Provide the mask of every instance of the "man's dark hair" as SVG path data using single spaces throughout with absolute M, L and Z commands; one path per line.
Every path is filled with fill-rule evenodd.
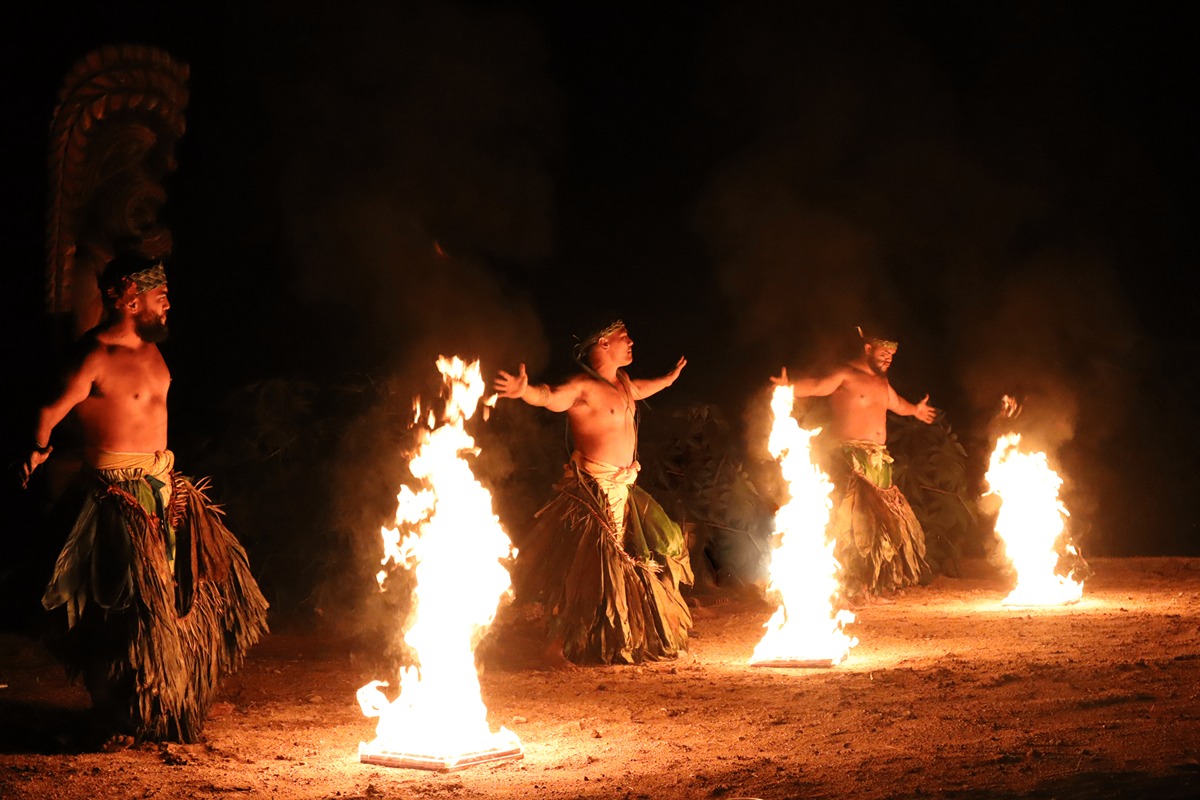
M 894 348 L 898 347 L 898 341 L 895 336 L 889 332 L 885 332 L 878 326 L 872 327 L 860 326 L 856 328 L 860 342 L 875 345 L 882 345 Z
M 98 279 L 99 290 L 106 305 L 111 306 L 126 292 L 131 282 L 138 282 L 139 277 L 147 275 L 157 267 L 161 269 L 164 263 L 162 259 L 150 259 L 134 251 L 126 251 L 117 254 L 106 266 Z M 145 291 L 144 287 L 138 291 Z
M 592 349 L 600 340 L 616 333 L 626 327 L 622 320 L 613 320 L 603 327 L 595 329 L 592 333 L 582 338 L 578 338 L 573 348 L 573 356 L 579 363 L 585 363 Z

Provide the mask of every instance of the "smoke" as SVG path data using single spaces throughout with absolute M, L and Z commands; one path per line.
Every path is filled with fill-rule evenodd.
M 424 10 L 365 3 L 334 11 L 309 10 L 289 25 L 315 35 L 317 51 L 284 52 L 277 69 L 278 92 L 272 92 L 280 150 L 281 214 L 296 269 L 293 290 L 301 302 L 325 308 L 343 329 L 338 338 L 355 343 L 359 362 L 423 366 L 447 348 L 462 348 L 465 356 L 497 357 L 505 347 L 534 360 L 545 358 L 541 327 L 517 275 L 504 275 L 515 264 L 536 264 L 553 252 L 552 185 L 548 164 L 558 145 L 557 99 L 544 69 L 544 48 L 534 28 L 518 16 L 446 5 Z
M 988 304 L 979 303 L 973 322 L 962 327 L 963 381 L 977 410 L 997 409 L 1002 394 L 1016 395 L 1023 405 L 1023 432 L 1039 449 L 1057 450 L 1075 438 L 1078 428 L 1084 427 L 1089 438 L 1100 440 L 1113 436 L 1131 404 L 1134 383 L 1131 365 L 1139 339 L 1134 316 L 1120 294 L 1111 265 L 1076 253 L 1044 252 L 1020 265 L 987 295 Z
M 494 368 L 503 364 L 510 353 L 518 352 L 537 364 L 545 359 L 547 349 L 538 319 L 529 297 L 509 287 L 479 260 L 455 257 L 422 230 L 418 222 L 388 198 L 355 193 L 328 200 L 296 222 L 295 233 L 301 264 L 295 289 L 311 302 L 340 307 L 350 330 L 342 341 L 353 342 L 357 355 L 348 363 L 368 363 L 391 372 L 409 373 L 420 387 L 438 355 L 460 355 L 467 359 L 481 358 Z
M 1078 253 L 1046 251 L 1023 262 L 986 296 L 988 304 L 979 304 L 972 323 L 963 325 L 961 379 L 984 430 L 976 437 L 979 448 L 992 448 L 998 436 L 1012 431 L 1022 434 L 1022 450 L 1046 452 L 1065 482 L 1063 497 L 1072 516 L 1072 536 L 1085 541 L 1106 510 L 1110 519 L 1128 491 L 1121 476 L 1136 455 L 1127 451 L 1116 459 L 1111 456 L 1128 431 L 1137 401 L 1139 334 L 1134 315 L 1119 291 L 1113 269 L 1101 259 Z M 1012 395 L 1021 403 L 1021 413 L 1012 420 L 999 414 L 1001 396 Z M 1094 535 L 1086 545 L 1095 546 L 1102 537 L 1111 541 L 1119 535 L 1111 529 Z
M 945 354 L 927 349 L 929 308 L 942 299 L 940 282 L 929 280 L 941 264 L 923 244 L 953 237 L 964 202 L 981 185 L 959 167 L 967 160 L 952 140 L 952 109 L 944 89 L 932 76 L 927 56 L 878 15 L 852 20 L 840 11 L 803 11 L 753 4 L 713 23 L 704 61 L 722 68 L 706 76 L 700 99 L 714 117 L 713 128 L 732 129 L 725 159 L 711 175 L 697 208 L 697 229 L 706 240 L 734 320 L 734 334 L 758 374 L 745 378 L 759 386 L 782 365 L 808 373 L 825 371 L 853 354 L 856 325 L 902 340 L 892 380 L 933 393 L 935 402 L 946 402 L 934 368 Z M 756 439 L 764 404 L 757 395 L 744 412 L 748 431 Z
M 741 342 L 761 381 L 781 365 L 819 373 L 840 356 L 855 324 L 879 327 L 902 342 L 891 379 L 898 392 L 915 401 L 928 391 L 934 404 L 947 410 L 981 476 L 999 425 L 997 414 L 1003 394 L 1018 395 L 1025 405 L 1018 423 L 1029 444 L 1063 460 L 1077 529 L 1087 530 L 1129 499 L 1113 451 L 1128 442 L 1145 335 L 1123 287 L 1121 255 L 1105 235 L 1111 199 L 1126 189 L 1144 193 L 1148 178 L 1122 138 L 1096 136 L 1105 123 L 1077 109 L 1065 120 L 1057 91 L 1034 88 L 1038 73 L 1031 65 L 972 76 L 943 71 L 929 45 L 905 28 L 904 12 L 872 9 L 851 21 L 842 12 L 789 10 L 752 4 L 714 22 L 704 61 L 722 66 L 706 77 L 702 97 L 717 129 L 727 131 L 724 162 L 712 172 L 697 209 L 697 228 L 706 239 Z M 1090 151 L 1080 157 L 1076 126 L 1090 129 Z M 1076 73 L 1055 61 L 1055 87 Z M 1122 166 L 1098 177 L 1110 155 Z
M 401 639 L 409 619 L 412 575 L 393 568 L 381 593 L 373 580 L 383 554 L 380 527 L 393 527 L 398 494 L 403 484 L 418 492 L 425 487 L 413 477 L 408 464 L 417 449 L 427 413 L 442 411 L 440 375 L 432 361 L 421 375 L 396 374 L 367 388 L 360 411 L 346 422 L 330 464 L 330 521 L 339 558 L 331 559 L 315 594 L 331 619 L 346 626 L 368 649 L 385 648 L 374 656 L 402 660 L 407 657 Z M 479 408 L 466 429 L 476 440 L 477 454 L 464 454 L 476 479 L 492 493 L 493 508 L 514 546 L 521 547 L 525 529 L 546 499 L 557 470 L 561 471 L 562 430 L 529 406 L 504 399 L 496 409 Z M 381 621 L 385 621 L 390 638 L 379 638 Z M 412 385 L 425 380 L 420 394 L 412 394 Z M 416 404 L 421 408 L 421 422 L 414 425 Z
M 340 442 L 329 458 L 331 493 L 330 525 L 340 550 L 355 556 L 327 576 L 319 593 L 324 608 L 365 608 L 403 614 L 370 580 L 380 556 L 379 526 L 391 524 L 399 485 L 412 480 L 406 465 L 415 443 L 412 402 L 436 406 L 442 385 L 435 362 L 440 355 L 479 359 L 489 385 L 499 369 L 515 370 L 521 360 L 537 375 L 550 351 L 527 284 L 555 251 L 552 166 L 561 144 L 559 99 L 547 72 L 545 47 L 538 29 L 519 13 L 447 3 L 424 7 L 387 3 L 353 2 L 335 7 L 293 7 L 264 12 L 247 9 L 246 25 L 266 30 L 258 72 L 272 132 L 263 167 L 275 173 L 280 233 L 284 242 L 283 292 L 295 312 L 281 321 L 280 350 L 331 386 L 347 386 L 339 408 Z M 511 437 L 487 436 L 484 482 L 502 487 L 543 438 L 532 420 L 524 430 L 514 422 Z M 379 614 L 365 614 L 360 624 L 375 625 Z
M 703 227 L 722 252 L 719 264 L 719 283 L 736 312 L 737 335 L 743 345 L 785 350 L 799 345 L 805 358 L 837 356 L 837 344 L 856 323 L 863 322 L 875 277 L 881 271 L 872 236 L 838 213 L 809 205 L 782 186 L 762 185 L 768 158 L 718 177 L 712 182 Z

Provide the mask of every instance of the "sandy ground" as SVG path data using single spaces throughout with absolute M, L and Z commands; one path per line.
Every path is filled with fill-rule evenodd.
M 80 737 L 88 701 L 82 689 L 65 683 L 57 666 L 37 643 L 15 637 L 0 637 L 0 797 L 41 799 L 270 797 L 277 798 L 1027 798 L 1182 798 L 1200 795 L 1200 558 L 1097 560 L 1083 600 L 1070 608 L 1016 611 L 999 605 L 1009 586 L 983 563 L 968 563 L 965 575 L 911 591 L 893 605 L 867 607 L 849 629 L 861 641 L 842 665 L 826 669 L 784 669 L 746 666 L 771 609 L 755 600 L 702 598 L 691 653 L 674 663 L 545 671 L 530 667 L 537 643 L 518 625 L 498 627 L 483 651 L 482 693 L 494 725 L 510 727 L 523 741 L 524 758 L 446 773 L 360 764 L 357 743 L 374 737 L 373 721 L 362 716 L 354 699 L 356 688 L 376 677 L 349 639 L 319 628 L 280 630 L 255 649 L 244 669 L 228 681 L 200 745 L 139 745 L 115 752 L 99 752 Z

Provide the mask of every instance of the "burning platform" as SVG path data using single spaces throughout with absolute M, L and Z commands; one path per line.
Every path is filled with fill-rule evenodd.
M 392 751 L 385 748 L 375 748 L 365 744 L 359 744 L 359 761 L 363 763 L 387 767 L 421 769 L 442 772 L 452 772 L 487 763 L 520 759 L 525 755 L 519 741 L 515 741 L 508 747 L 496 747 L 451 755 Z
M 398 494 L 395 527 L 381 529 L 385 554 L 381 563 L 411 572 L 415 586 L 412 593 L 413 619 L 403 636 L 416 661 L 399 671 L 399 694 L 391 699 L 381 690 L 390 683 L 374 680 L 358 690 L 357 698 L 364 715 L 379 718 L 374 741 L 359 744 L 360 762 L 386 766 L 452 771 L 479 764 L 523 757 L 520 740 L 508 729 L 491 730 L 481 695 L 474 653 L 475 645 L 494 620 L 499 599 L 510 590 L 510 576 L 501 562 L 512 557 L 512 546 L 492 507 L 492 497 L 473 475 L 468 458 L 479 451 L 464 424 L 474 415 L 485 388 L 478 362 L 442 358 L 437 362 L 444 381 L 442 418 L 431 411 L 423 422 L 419 401 L 415 406 L 415 424 L 421 425 L 419 446 L 408 467 L 421 488 L 415 492 L 405 483 Z M 388 574 L 382 570 L 376 578 L 383 589 Z

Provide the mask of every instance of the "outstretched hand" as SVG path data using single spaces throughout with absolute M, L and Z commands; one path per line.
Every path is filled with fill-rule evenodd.
M 786 367 L 783 367 L 779 376 L 771 376 L 771 382 L 776 386 L 786 386 L 790 385 L 786 369 Z
M 687 363 L 686 357 L 681 356 L 674 368 L 667 374 L 672 384 L 675 381 Z
M 929 396 L 927 393 L 924 397 L 916 406 L 913 416 L 925 423 L 929 424 L 933 422 L 940 410 L 928 404 Z
M 23 489 L 28 487 L 29 480 L 35 470 L 47 460 L 53 449 L 50 445 L 45 448 L 32 450 L 28 459 L 21 464 L 21 486 Z
M 494 383 L 494 388 L 500 396 L 512 399 L 520 399 L 523 395 L 528 386 L 528 377 L 526 371 L 526 365 L 521 363 L 517 374 L 513 375 L 502 370 L 498 374 L 497 378 Z

